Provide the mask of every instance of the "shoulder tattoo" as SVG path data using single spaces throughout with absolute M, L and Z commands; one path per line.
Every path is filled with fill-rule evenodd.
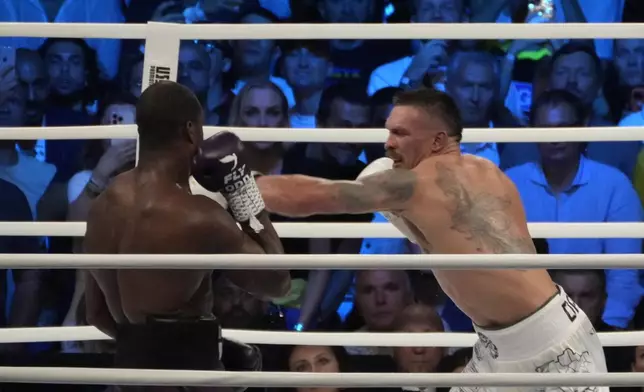
M 483 191 L 478 192 L 470 190 L 465 187 L 452 168 L 445 164 L 440 162 L 436 164 L 437 173 L 436 184 L 449 200 L 449 207 L 451 218 L 451 229 L 463 234 L 469 240 L 476 244 L 478 251 L 491 251 L 495 253 L 520 253 L 533 252 L 533 246 L 531 238 L 515 234 L 509 210 L 512 204 L 512 199 L 507 195 L 496 195 Z

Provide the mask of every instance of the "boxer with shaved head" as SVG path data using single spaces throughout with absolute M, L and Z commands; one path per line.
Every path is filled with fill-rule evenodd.
M 461 153 L 462 122 L 457 106 L 448 95 L 434 90 L 423 89 L 403 92 L 394 99 L 394 107 L 386 123 L 389 134 L 386 144 L 387 157 L 373 162 L 356 181 L 335 181 L 298 175 L 261 177 L 258 182 L 268 210 L 285 216 L 304 216 L 318 214 L 359 214 L 380 211 L 401 231 L 428 254 L 534 254 L 535 250 L 529 231 L 520 197 L 513 183 L 489 160 Z M 560 287 L 555 285 L 545 270 L 472 270 L 456 269 L 433 271 L 443 290 L 472 320 L 479 337 L 474 357 L 465 371 L 470 372 L 606 372 L 606 366 L 601 344 L 588 318 Z
M 186 254 L 235 253 L 282 253 L 281 243 L 264 209 L 264 204 L 254 179 L 246 165 L 242 142 L 232 133 L 222 132 L 203 141 L 203 112 L 199 101 L 189 89 L 173 82 L 160 82 L 151 86 L 142 93 L 137 105 L 136 120 L 139 136 L 140 159 L 136 168 L 116 177 L 107 189 L 94 200 L 88 218 L 84 245 L 86 254 Z M 116 339 L 115 366 L 124 368 L 212 370 L 221 369 L 221 341 L 219 323 L 212 316 L 212 270 L 117 269 L 113 270 L 91 270 L 87 277 L 86 286 L 87 317 L 89 322 Z M 290 286 L 289 271 L 267 270 L 246 271 L 224 270 L 218 272 L 241 288 L 261 297 L 278 297 L 286 294 Z M 189 185 L 190 175 L 210 192 L 219 192 L 226 198 L 230 213 L 216 202 L 204 196 L 192 194 Z M 224 340 L 223 361 L 227 367 L 227 346 Z

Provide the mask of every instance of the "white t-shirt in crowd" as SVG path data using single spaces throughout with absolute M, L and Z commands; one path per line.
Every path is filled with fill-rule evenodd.
M 411 56 L 407 56 L 400 59 L 380 66 L 375 69 L 370 76 L 367 91 L 368 95 L 371 96 L 381 89 L 389 87 L 398 87 L 402 78 L 404 75 L 407 69 L 411 64 L 413 57 Z
M 369 96 L 372 96 L 381 89 L 389 87 L 399 87 L 402 78 L 410 65 L 411 65 L 413 58 L 412 56 L 407 56 L 400 59 L 383 65 L 375 69 L 370 76 L 367 92 Z M 434 89 L 441 91 L 445 91 L 445 85 L 443 81 L 434 83 Z

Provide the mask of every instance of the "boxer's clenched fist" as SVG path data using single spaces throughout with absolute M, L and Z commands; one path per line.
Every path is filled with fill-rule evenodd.
M 227 201 L 230 209 L 235 219 L 240 222 L 246 222 L 260 213 L 264 208 L 264 202 L 250 170 L 244 158 L 244 149 L 242 141 L 234 134 L 229 132 L 220 132 L 203 141 L 197 153 L 193 159 L 191 174 L 198 183 L 208 191 L 221 193 Z
M 246 166 L 243 156 L 244 147 L 241 141 L 235 134 L 228 132 L 219 132 L 202 142 L 197 153 L 193 159 L 192 170 L 192 174 L 197 181 L 206 189 L 213 192 L 224 192 L 231 193 L 243 186 L 244 177 L 250 177 L 250 171 Z

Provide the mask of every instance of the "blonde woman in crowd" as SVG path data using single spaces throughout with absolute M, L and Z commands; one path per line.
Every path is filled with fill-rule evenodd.
M 229 125 L 233 127 L 285 128 L 290 128 L 288 105 L 287 99 L 279 87 L 269 81 L 260 81 L 256 82 L 248 82 L 234 99 L 231 106 Z M 283 158 L 290 145 L 289 143 L 269 142 L 245 143 L 249 155 L 248 159 L 252 169 L 263 174 L 277 174 L 281 172 Z

